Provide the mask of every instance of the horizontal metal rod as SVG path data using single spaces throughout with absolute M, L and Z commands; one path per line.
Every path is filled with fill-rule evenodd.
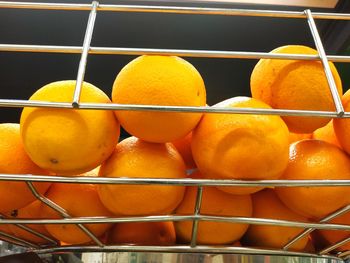
M 226 246 L 201 246 L 192 247 L 183 245 L 181 246 L 137 246 L 131 245 L 109 246 L 104 246 L 103 248 L 96 246 L 86 246 L 66 246 L 54 248 L 48 248 L 35 250 L 36 253 L 41 254 L 45 254 L 63 252 L 126 252 L 130 251 L 137 252 L 152 252 L 175 253 L 197 253 L 220 254 L 231 254 L 264 255 L 294 256 L 318 258 L 340 260 L 336 256 L 326 255 L 321 256 L 316 254 L 278 250 L 253 248 L 238 247 Z
M 97 10 L 100 11 L 129 12 L 140 12 L 163 13 L 189 14 L 206 15 L 217 15 L 240 16 L 276 17 L 285 18 L 306 18 L 305 14 L 300 11 L 290 11 L 268 10 L 241 9 L 225 8 L 195 7 L 167 6 L 136 5 L 120 5 L 100 4 Z M 20 2 L 12 2 L 0 1 L 0 8 L 10 8 L 56 10 L 84 10 L 86 11 L 90 10 L 91 5 L 87 4 L 56 3 L 42 3 Z M 350 14 L 327 13 L 319 12 L 314 13 L 314 18 L 319 19 L 327 19 L 350 20 Z
M 0 224 L 71 224 L 97 224 L 114 223 L 137 222 L 149 222 L 172 221 L 192 221 L 192 220 L 221 222 L 245 224 L 264 225 L 269 225 L 287 227 L 310 228 L 332 230 L 343 230 L 350 231 L 350 225 L 319 223 L 301 222 L 284 220 L 260 218 L 240 217 L 215 216 L 205 215 L 166 215 L 164 216 L 154 216 L 132 217 L 117 217 L 113 218 L 105 217 L 88 217 L 53 219 L 1 219 Z
M 210 107 L 204 106 L 200 107 L 186 106 L 170 106 L 148 105 L 120 104 L 110 103 L 79 103 L 74 109 L 104 110 L 152 111 L 171 112 L 210 113 L 244 114 L 257 114 L 268 115 L 291 116 L 304 116 L 337 118 L 338 117 L 336 112 L 328 111 L 302 110 L 274 109 L 244 108 Z M 33 100 L 2 99 L 0 99 L 0 107 L 35 107 L 58 108 L 64 108 L 73 109 L 72 104 L 63 102 L 31 101 Z M 350 112 L 342 116 L 342 117 L 350 118 Z
M 85 176 L 73 177 L 55 176 L 12 174 L 0 174 L 0 181 L 15 181 L 38 182 L 68 183 L 91 184 L 120 184 L 143 185 L 147 185 L 151 184 L 162 185 L 203 186 L 226 186 L 249 187 L 263 186 L 268 187 L 297 187 L 301 186 L 314 187 L 329 187 L 350 186 L 350 180 L 254 180 L 250 181 L 244 180 L 208 179 L 195 179 L 187 178 L 181 179 L 159 178 L 134 178 L 120 177 L 116 178 L 106 177 L 83 177 Z
M 138 48 L 107 47 L 90 47 L 89 54 L 106 55 L 171 55 L 185 57 L 221 58 L 253 59 L 269 58 L 274 59 L 299 60 L 316 60 L 320 61 L 320 57 L 318 55 L 298 54 L 287 54 L 277 53 L 261 52 L 239 51 L 229 51 L 207 50 L 197 50 L 175 49 Z M 17 52 L 32 52 L 55 53 L 78 54 L 82 53 L 83 48 L 80 46 L 66 46 L 44 45 L 9 44 L 0 44 L 0 51 Z M 350 56 L 328 55 L 327 60 L 335 62 L 350 62 Z

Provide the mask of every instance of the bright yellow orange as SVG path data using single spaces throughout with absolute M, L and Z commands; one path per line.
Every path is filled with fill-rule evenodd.
M 270 59 L 261 59 L 256 65 L 251 75 L 251 90 L 253 98 L 260 99 L 274 108 L 283 109 L 314 110 L 334 111 L 335 107 L 321 61 L 290 60 Z M 317 129 L 326 125 L 330 120 L 330 118 L 298 117 L 292 116 L 286 116 L 282 119 L 286 122 L 290 131 L 297 133 L 311 133 Z M 313 55 L 317 54 L 317 51 L 309 47 L 298 45 L 287 45 L 272 50 L 271 53 L 309 54 Z M 329 62 L 330 67 L 340 96 L 342 95 L 342 86 L 340 77 L 333 63 Z
M 17 210 L 13 210 L 10 215 L 11 218 L 16 219 L 42 219 L 46 217 L 41 214 L 41 209 L 42 203 L 38 199 L 27 206 Z M 10 228 L 14 235 L 25 240 L 30 241 L 35 243 L 44 244 L 50 242 L 46 240 L 33 234 L 14 225 L 10 225 Z M 27 226 L 32 229 L 48 237 L 52 237 L 46 229 L 44 225 L 40 224 L 28 224 Z
M 289 143 L 291 144 L 298 141 L 305 139 L 310 139 L 312 136 L 312 134 L 302 134 L 294 133 L 290 132 L 289 135 Z
M 348 119 L 346 118 L 337 118 L 333 120 L 334 130 L 334 131 L 339 142 L 342 148 L 349 154 L 350 154 L 350 143 L 349 139 L 350 129 L 350 123 Z M 350 111 L 350 91 L 348 90 L 344 95 L 342 98 L 342 103 L 346 112 Z
M 309 139 L 298 142 L 290 146 L 290 157 L 288 166 L 284 173 L 280 179 L 293 180 L 323 180 L 350 179 L 350 159 L 340 148 L 332 144 L 318 140 Z M 338 209 L 350 203 L 349 187 L 277 187 L 275 189 L 279 197 L 288 207 L 296 212 L 309 218 L 318 220 L 328 215 Z
M 250 217 L 252 214 L 252 203 L 250 195 L 237 195 L 229 194 L 219 190 L 214 187 L 204 187 L 202 197 L 201 214 L 207 215 L 226 216 L 235 216 Z M 226 244 L 231 244 L 241 238 L 248 228 L 248 224 L 241 224 L 222 222 L 210 222 L 200 221 L 198 225 L 197 242 L 199 244 L 217 245 Z M 186 215 L 193 214 L 194 210 L 197 190 L 196 187 L 187 187 L 184 199 L 178 207 L 175 212 L 178 215 Z M 180 221 L 175 223 L 176 234 L 179 241 L 188 243 L 191 239 L 192 227 L 192 221 Z M 198 174 L 194 176 L 199 176 Z
M 312 138 L 325 141 L 335 145 L 341 148 L 341 146 L 338 140 L 334 131 L 333 122 L 333 120 L 332 120 L 325 126 L 314 131 L 313 135 L 312 133 Z
M 244 179 L 248 180 L 275 179 L 281 176 L 288 163 L 288 149 L 289 143 L 288 139 L 289 133 L 286 125 L 279 116 L 263 115 L 231 114 L 205 114 L 197 127 L 193 132 L 192 145 L 192 149 L 193 157 L 199 169 L 205 178 L 230 179 Z M 233 108 L 236 107 L 258 108 L 269 109 L 270 107 L 264 103 L 254 99 L 246 97 L 236 97 L 217 104 L 216 106 Z M 256 187 L 250 188 L 222 187 L 219 189 L 235 194 L 244 194 L 256 192 L 261 189 Z
M 196 168 L 196 165 L 193 158 L 192 153 L 191 146 L 192 136 L 192 132 L 190 133 L 184 137 L 172 142 L 184 160 L 184 161 L 186 165 L 187 169 L 192 169 Z
M 330 230 L 318 230 L 319 234 L 325 239 L 328 244 L 326 245 L 332 245 L 338 242 L 350 237 L 350 233 L 348 231 Z M 349 212 L 332 220 L 329 223 L 337 224 L 350 225 L 350 214 Z M 341 251 L 350 250 L 350 243 L 347 243 L 342 246 L 338 248 L 337 247 L 337 251 Z
M 118 74 L 113 85 L 112 96 L 113 103 L 128 104 L 135 104 L 173 106 L 206 106 L 206 90 L 201 76 L 197 70 L 188 62 L 181 58 L 173 56 L 155 56 L 145 55 L 137 58 L 126 65 Z M 116 111 L 115 113 L 122 126 L 131 134 L 146 141 L 159 143 L 170 142 L 183 137 L 191 131 L 198 123 L 202 115 L 201 113 L 179 113 L 144 111 Z
M 265 225 L 251 225 L 244 237 L 244 244 L 246 245 L 260 247 L 281 249 L 285 245 L 293 238 L 299 234 L 304 230 L 301 228 Z M 287 208 L 279 199 L 272 189 L 266 189 L 252 195 L 253 205 L 253 217 L 259 218 L 276 219 L 294 221 L 303 222 L 307 222 L 306 218 L 299 215 Z M 291 246 L 290 249 L 295 250 L 302 251 L 308 243 L 308 235 Z
M 113 151 L 119 137 L 119 125 L 112 111 L 102 110 L 75 110 L 48 108 L 24 108 L 21 117 L 21 134 L 26 151 L 34 162 L 41 167 L 59 174 L 68 175 L 76 175 L 93 169 L 103 162 Z M 64 102 L 68 103 L 72 102 L 75 85 L 75 81 L 58 81 L 46 85 L 34 93 L 29 100 L 59 102 Z M 81 92 L 80 102 L 110 103 L 110 99 L 100 89 L 84 81 Z
M 175 230 L 173 222 L 137 222 L 135 223 L 117 223 L 109 233 L 109 244 L 124 244 L 145 245 L 162 246 L 171 245 L 175 245 L 176 241 L 176 237 Z
M 111 217 L 112 215 L 103 205 L 100 200 L 97 193 L 96 185 L 84 184 L 66 184 L 58 183 L 52 185 L 46 195 L 47 198 L 66 210 L 69 215 L 73 217 L 94 217 L 96 216 Z M 48 232 L 57 239 L 65 243 L 72 244 L 76 244 L 87 243 L 93 241 L 83 231 L 76 226 L 71 224 L 51 224 L 45 226 Z M 94 234 L 98 237 L 100 237 L 113 225 L 109 224 L 86 224 L 85 226 Z M 42 205 L 40 213 L 43 217 L 55 219 L 62 218 L 62 216 L 57 212 L 45 205 Z
M 145 142 L 134 137 L 130 137 L 119 143 L 111 157 L 104 163 L 101 166 L 99 175 L 105 177 L 117 178 L 118 177 L 141 178 L 183 178 L 186 176 L 185 171 L 185 165 L 182 158 L 174 146 L 170 143 L 162 144 Z M 118 215 L 144 215 L 167 214 L 171 213 L 181 201 L 183 197 L 185 188 L 184 186 L 161 185 L 99 185 L 98 190 L 100 198 L 103 203 L 109 210 Z
M 5 174 L 23 174 L 44 175 L 48 175 L 50 174 L 33 163 L 24 150 L 20 135 L 20 128 L 18 124 L 6 123 L 0 125 L 0 173 Z M 6 213 L 21 208 L 31 203 L 36 199 L 24 182 L 18 182 L 0 181 L 0 213 Z M 49 183 L 34 183 L 35 188 L 42 194 L 46 192 L 50 185 Z

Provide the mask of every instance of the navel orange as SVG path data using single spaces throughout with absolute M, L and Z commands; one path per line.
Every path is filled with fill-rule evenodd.
M 5 174 L 20 174 L 27 175 L 25 174 L 42 175 L 49 175 L 49 172 L 42 169 L 32 162 L 26 153 L 23 146 L 20 135 L 20 128 L 18 124 L 8 123 L 0 124 L 0 173 Z M 36 199 L 29 189 L 25 182 L 0 181 L 0 213 L 6 213 L 24 207 L 32 202 Z M 46 192 L 50 185 L 49 183 L 33 183 L 36 189 L 42 194 Z
M 102 110 L 75 110 L 51 108 L 24 108 L 21 117 L 21 133 L 25 149 L 32 160 L 41 167 L 59 174 L 66 175 L 76 175 L 90 170 L 96 167 L 104 161 L 113 151 L 119 137 L 119 125 L 112 111 Z M 72 102 L 75 85 L 75 81 L 58 81 L 46 85 L 34 93 L 29 100 L 41 101 L 60 102 L 64 102 L 68 103 Z M 80 102 L 110 103 L 110 99 L 99 89 L 91 84 L 84 82 L 82 86 Z
M 266 225 L 250 225 L 248 230 L 243 239 L 244 241 L 244 245 L 259 247 L 281 249 L 293 238 L 299 234 L 304 230 L 301 228 Z M 309 221 L 304 217 L 297 214 L 286 207 L 279 199 L 272 189 L 265 189 L 252 195 L 253 205 L 253 217 L 260 218 L 285 220 L 303 222 Z M 308 243 L 308 235 L 292 245 L 289 249 L 302 251 Z
M 192 143 L 192 150 L 193 156 L 198 168 L 205 178 L 224 179 L 243 179 L 250 180 L 275 179 L 281 176 L 288 163 L 288 149 L 289 143 L 288 139 L 289 133 L 286 125 L 279 116 L 263 115 L 231 114 L 205 114 L 199 124 L 193 132 Z M 234 107 L 260 108 L 269 109 L 270 107 L 264 103 L 254 99 L 246 97 L 238 97 L 221 102 L 215 106 L 235 108 Z M 244 194 L 256 192 L 261 189 L 256 187 L 250 188 L 226 187 L 220 187 L 221 190 L 235 194 Z
M 181 58 L 173 56 L 157 56 L 145 55 L 137 58 L 126 65 L 118 74 L 113 85 L 112 96 L 113 103 L 126 104 L 161 105 L 166 106 L 206 106 L 206 90 L 201 76 L 197 70 L 188 62 Z M 146 141 L 159 143 L 170 142 L 183 137 L 191 131 L 196 126 L 202 115 L 201 113 L 179 113 L 144 111 L 114 111 L 122 126 L 131 134 Z
M 318 140 L 310 139 L 297 142 L 290 146 L 290 154 L 288 166 L 284 173 L 280 179 L 293 180 L 315 180 L 350 179 L 350 159 L 340 148 L 332 144 Z M 340 208 L 350 203 L 349 188 L 345 186 L 335 187 L 330 187 L 276 187 L 275 189 L 280 199 L 291 209 L 300 214 L 308 218 L 318 220 L 326 216 Z
M 185 165 L 182 158 L 174 146 L 170 143 L 162 144 L 146 142 L 131 136 L 118 144 L 114 152 L 108 160 L 101 165 L 99 175 L 105 177 L 118 178 L 118 177 L 141 178 L 171 178 L 176 179 L 185 178 Z M 146 215 L 167 214 L 172 212 L 182 200 L 185 188 L 184 186 L 164 185 L 103 185 L 98 186 L 98 192 L 102 202 L 109 210 L 118 215 Z
M 273 108 L 283 109 L 335 111 L 335 107 L 321 61 L 292 60 L 270 59 L 261 59 L 256 65 L 251 75 L 251 90 L 253 98 L 259 99 L 270 105 Z M 283 119 L 286 123 L 290 131 L 297 133 L 311 133 L 317 129 L 327 124 L 331 118 L 322 118 L 294 116 L 284 116 Z M 271 53 L 283 53 L 316 55 L 317 51 L 309 47 L 298 45 L 287 45 L 272 50 Z M 342 96 L 342 86 L 340 77 L 333 63 L 329 62 L 339 95 Z

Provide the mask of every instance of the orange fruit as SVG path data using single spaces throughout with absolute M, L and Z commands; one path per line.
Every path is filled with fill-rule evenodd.
M 323 180 L 350 179 L 350 160 L 346 153 L 336 146 L 323 141 L 310 139 L 297 142 L 290 146 L 290 154 L 289 163 L 284 173 L 280 179 L 293 180 Z M 276 187 L 275 190 L 280 198 L 289 208 L 302 215 L 312 219 L 320 219 L 350 203 L 349 187 L 330 187 Z
M 312 135 L 312 138 L 325 141 L 335 145 L 341 148 L 341 146 L 338 140 L 334 131 L 333 122 L 334 121 L 330 121 L 327 125 L 316 130 L 314 132 Z
M 5 174 L 23 174 L 44 175 L 48 175 L 50 174 L 33 163 L 26 153 L 23 146 L 20 135 L 20 128 L 18 124 L 4 123 L 0 125 L 0 173 Z M 31 203 L 36 199 L 24 182 L 18 182 L 0 181 L 0 212 L 3 213 L 9 212 L 13 210 L 21 208 Z M 50 185 L 49 183 L 33 183 L 36 189 L 42 194 L 46 192 Z
M 204 187 L 203 190 L 201 210 L 200 211 L 202 215 L 231 216 L 251 217 L 252 213 L 252 204 L 250 195 L 234 195 L 223 192 L 214 187 Z M 248 224 L 242 224 L 222 222 L 217 222 L 201 221 L 198 223 L 197 242 L 199 244 L 217 245 L 224 244 L 231 244 L 241 238 L 248 228 Z M 194 213 L 195 204 L 197 189 L 196 187 L 187 187 L 184 199 L 177 208 L 175 212 L 178 215 L 189 215 Z M 192 221 L 180 221 L 175 223 L 176 234 L 179 240 L 185 242 L 190 242 L 192 230 Z M 196 174 L 195 177 L 200 175 Z
M 144 55 L 133 60 L 122 69 L 117 76 L 113 85 L 112 96 L 112 102 L 122 104 L 134 104 L 172 106 L 206 106 L 206 90 L 201 76 L 194 66 L 182 58 L 171 56 Z M 183 137 L 191 131 L 198 123 L 202 115 L 201 113 L 179 113 L 147 111 L 114 111 L 123 128 L 131 134 L 146 141 L 159 143 L 170 142 Z
M 289 135 L 289 143 L 291 144 L 298 141 L 305 139 L 310 139 L 312 136 L 313 135 L 308 133 L 306 134 L 302 134 L 294 133 L 290 132 Z
M 261 59 L 255 66 L 251 75 L 251 90 L 253 98 L 260 99 L 274 108 L 281 109 L 312 110 L 334 111 L 335 107 L 321 61 L 292 60 L 270 59 Z M 297 133 L 311 133 L 315 130 L 326 125 L 330 120 L 330 118 L 300 117 L 292 116 L 284 116 L 283 119 L 286 123 L 290 131 Z M 309 47 L 298 45 L 287 45 L 272 50 L 271 53 L 309 54 L 313 55 L 317 54 L 317 51 Z M 342 86 L 340 77 L 333 63 L 329 62 L 339 95 L 342 96 Z
M 205 114 L 199 124 L 193 132 L 192 145 L 192 150 L 193 156 L 198 168 L 205 178 L 224 179 L 244 179 L 248 180 L 275 179 L 281 176 L 288 163 L 288 148 L 289 144 L 288 137 L 289 133 L 286 125 L 279 116 L 263 115 L 231 114 Z M 217 104 L 216 106 L 232 108 L 236 107 L 259 108 L 269 109 L 270 107 L 264 103 L 254 99 L 246 97 L 236 97 Z M 220 187 L 221 190 L 235 194 L 244 194 L 256 192 L 262 188 L 255 187 L 249 188 L 227 187 Z
M 102 110 L 75 110 L 48 108 L 24 108 L 21 117 L 21 133 L 25 149 L 32 160 L 41 167 L 59 174 L 66 175 L 76 175 L 90 170 L 96 167 L 104 161 L 113 151 L 119 137 L 119 125 L 112 111 Z M 75 81 L 59 81 L 48 84 L 36 91 L 30 98 L 30 100 L 40 101 L 63 102 L 70 103 L 72 101 L 75 85 Z M 91 84 L 84 82 L 82 86 L 80 102 L 110 103 L 110 99 L 99 89 Z
M 146 245 L 160 246 L 165 245 L 174 245 L 176 241 L 175 229 L 173 222 L 136 222 L 134 223 L 117 223 L 111 230 L 109 234 L 109 244 L 123 244 Z
M 54 183 L 46 194 L 46 197 L 67 211 L 68 214 L 72 217 L 92 217 L 101 216 L 112 217 L 111 213 L 104 207 L 99 198 L 97 192 L 96 185 L 86 184 L 76 184 Z M 49 224 L 44 226 L 50 234 L 57 239 L 65 243 L 72 244 L 78 244 L 90 242 L 92 241 L 89 236 L 82 231 L 78 226 L 71 224 Z M 113 225 L 110 224 L 85 224 L 84 226 L 90 230 L 95 236 L 100 237 Z M 40 213 L 44 218 L 58 219 L 63 217 L 60 214 L 46 205 L 42 204 Z
M 269 248 L 281 249 L 285 245 L 293 238 L 299 234 L 304 230 L 301 228 L 266 225 L 250 225 L 250 226 L 244 237 L 244 243 L 245 245 Z M 297 214 L 286 207 L 279 199 L 272 189 L 266 189 L 252 195 L 253 207 L 253 217 L 259 218 L 276 219 L 294 221 L 303 222 L 307 222 L 306 218 Z M 290 249 L 295 250 L 302 251 L 308 242 L 308 235 L 291 246 Z
M 186 165 L 187 169 L 192 169 L 196 168 L 196 165 L 193 158 L 192 153 L 191 146 L 192 136 L 192 132 L 191 132 L 184 137 L 179 139 L 172 142 L 182 157 Z
M 332 245 L 338 242 L 350 237 L 350 235 L 349 231 L 331 230 L 317 230 L 319 233 L 329 245 Z M 348 212 L 343 215 L 338 217 L 337 217 L 329 222 L 330 223 L 337 224 L 350 225 L 350 213 Z M 346 243 L 335 250 L 339 251 L 343 251 L 350 250 L 350 243 Z
M 115 151 L 107 161 L 101 165 L 99 175 L 105 177 L 110 177 L 115 178 L 119 177 L 140 178 L 185 178 L 185 166 L 182 158 L 174 146 L 170 143 L 163 144 L 151 143 L 143 141 L 134 137 L 131 137 L 124 140 L 117 145 Z M 115 214 L 120 215 L 144 215 L 167 214 L 172 212 L 182 200 L 185 188 L 184 186 L 161 185 L 99 185 L 98 190 L 102 203 L 111 211 Z
M 339 142 L 342 148 L 349 154 L 350 154 L 350 143 L 348 139 L 348 135 L 350 131 L 350 123 L 348 119 L 346 118 L 337 118 L 333 120 L 334 130 L 334 131 Z M 342 98 L 342 103 L 346 112 L 350 111 L 350 91 L 348 90 L 344 95 Z
M 13 210 L 10 215 L 11 218 L 16 219 L 41 219 L 45 218 L 41 213 L 40 215 L 41 210 L 42 202 L 37 200 L 26 206 L 17 210 Z M 10 228 L 14 235 L 25 240 L 30 241 L 35 243 L 44 244 L 50 242 L 46 240 L 14 225 L 10 225 Z M 29 224 L 25 225 L 32 229 L 48 237 L 52 238 L 51 236 L 43 224 Z

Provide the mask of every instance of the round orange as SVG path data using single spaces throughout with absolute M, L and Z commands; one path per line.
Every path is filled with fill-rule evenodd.
M 112 102 L 122 104 L 134 104 L 172 106 L 206 106 L 206 90 L 201 76 L 197 70 L 188 62 L 181 58 L 173 56 L 157 56 L 145 55 L 137 58 L 126 65 L 118 74 L 113 85 L 112 96 Z M 145 111 L 114 111 L 124 129 L 133 135 L 146 141 L 161 143 L 170 142 L 183 137 L 191 131 L 198 123 L 202 115 L 201 113 L 180 113 Z
M 46 194 L 46 197 L 64 209 L 72 217 L 96 217 L 100 216 L 107 217 L 111 217 L 112 215 L 103 205 L 100 200 L 97 193 L 96 185 L 84 184 L 72 184 L 54 183 Z M 92 242 L 91 238 L 81 230 L 78 226 L 71 224 L 49 224 L 45 226 L 47 230 L 52 236 L 61 241 L 68 244 L 78 244 Z M 95 236 L 100 237 L 113 225 L 110 224 L 85 224 L 84 226 L 90 230 Z M 58 219 L 63 217 L 60 214 L 46 205 L 42 204 L 40 213 L 44 218 Z
M 350 159 L 340 148 L 332 144 L 318 140 L 310 139 L 297 142 L 290 146 L 290 154 L 289 163 L 284 173 L 280 179 L 293 180 L 323 180 L 350 179 Z M 350 203 L 349 187 L 330 187 L 280 187 L 274 188 L 281 200 L 291 209 L 300 214 L 309 218 L 318 220 L 324 217 Z
M 312 110 L 334 111 L 335 107 L 321 61 L 292 60 L 270 59 L 261 59 L 255 66 L 251 75 L 251 90 L 253 98 L 260 99 L 274 108 L 281 109 Z M 315 130 L 327 124 L 331 118 L 300 117 L 292 116 L 284 116 L 283 119 L 286 123 L 290 131 L 297 133 L 311 133 Z M 307 54 L 312 55 L 317 54 L 317 51 L 309 47 L 298 45 L 287 45 L 272 50 L 271 53 Z M 333 63 L 329 62 L 339 95 L 342 96 L 342 86 L 340 77 Z
M 196 168 L 196 165 L 193 158 L 192 153 L 191 146 L 192 136 L 192 132 L 191 132 L 184 137 L 179 139 L 172 142 L 184 160 L 184 161 L 186 165 L 187 169 L 192 169 Z
M 288 149 L 289 143 L 288 139 L 289 133 L 286 125 L 279 116 L 263 115 L 231 114 L 205 114 L 199 124 L 193 132 L 192 145 L 192 150 L 193 156 L 198 168 L 205 178 L 224 179 L 244 179 L 248 180 L 275 179 L 281 176 L 288 163 Z M 233 108 L 235 107 L 258 108 L 269 109 L 270 107 L 264 103 L 254 99 L 246 97 L 236 97 L 217 104 L 216 106 Z M 221 190 L 236 194 L 244 194 L 256 192 L 261 189 L 256 187 L 250 188 L 226 187 L 220 187 Z
M 58 174 L 67 175 L 76 175 L 90 170 L 101 164 L 112 153 L 119 138 L 119 125 L 112 111 L 102 110 L 76 110 L 49 108 L 24 108 L 21 117 L 21 134 L 26 151 L 34 162 L 41 167 Z M 66 81 L 53 82 L 36 91 L 30 98 L 30 100 L 41 101 L 62 102 L 71 103 L 73 96 L 76 81 Z M 80 102 L 110 103 L 110 99 L 99 89 L 91 84 L 84 82 L 82 86 Z
M 0 173 L 5 174 L 21 174 L 26 175 L 30 174 L 37 175 L 48 175 L 50 174 L 33 163 L 26 153 L 23 146 L 20 135 L 20 129 L 19 124 L 5 123 L 0 125 Z M 0 181 L 0 212 L 3 213 L 9 212 L 13 210 L 19 209 L 31 203 L 36 199 L 24 182 Z M 42 194 L 46 192 L 50 185 L 49 183 L 33 183 L 36 189 Z
M 143 141 L 134 137 L 130 137 L 119 143 L 111 157 L 101 165 L 99 175 L 105 177 L 117 178 L 118 177 L 141 178 L 171 178 L 176 179 L 185 178 L 185 165 L 182 158 L 174 146 L 170 143 L 163 144 L 151 143 Z M 185 186 L 159 185 L 99 185 L 98 190 L 101 200 L 106 207 L 115 214 L 120 215 L 146 215 L 167 214 L 172 212 L 182 200 L 185 190 Z
M 337 118 L 333 120 L 334 130 L 334 131 L 339 142 L 342 148 L 349 154 L 350 154 L 350 143 L 348 137 L 350 133 L 350 123 L 348 119 L 346 118 Z M 342 103 L 346 112 L 350 111 L 350 91 L 348 90 L 344 95 L 342 98 Z
M 291 239 L 295 237 L 304 230 L 301 228 L 266 225 L 251 225 L 245 235 L 243 240 L 245 245 L 269 248 L 282 249 Z M 294 221 L 303 222 L 307 222 L 306 218 L 299 215 L 287 208 L 279 199 L 272 189 L 266 189 L 252 195 L 253 205 L 253 217 L 259 218 L 276 219 Z M 308 235 L 292 245 L 289 249 L 294 250 L 302 251 L 308 243 Z
M 223 192 L 214 187 L 203 187 L 202 203 L 200 213 L 204 215 L 223 216 L 231 216 L 250 217 L 252 214 L 252 203 L 250 195 L 234 195 Z M 241 224 L 222 222 L 218 222 L 200 221 L 198 225 L 197 242 L 199 244 L 217 245 L 224 244 L 231 244 L 241 238 L 248 228 L 248 224 Z M 194 213 L 195 204 L 197 189 L 196 187 L 187 187 L 184 199 L 178 207 L 175 212 L 178 215 L 189 215 Z M 190 242 L 192 230 L 192 221 L 179 221 L 175 223 L 176 234 L 179 240 L 183 242 Z M 196 174 L 195 177 L 200 175 Z
M 10 215 L 12 219 L 41 219 L 45 218 L 41 213 L 42 201 L 37 200 L 26 206 L 17 210 L 13 210 Z M 49 241 L 20 228 L 14 225 L 10 225 L 10 228 L 14 235 L 25 240 L 41 244 L 49 243 Z M 28 224 L 26 226 L 48 237 L 53 238 L 46 229 L 43 224 Z
M 336 136 L 333 125 L 333 121 L 332 119 L 327 125 L 316 130 L 314 132 L 312 135 L 312 138 L 325 141 L 335 145 L 341 148 L 341 146 Z
M 159 246 L 174 245 L 176 242 L 176 237 L 175 230 L 173 222 L 137 222 L 135 223 L 117 223 L 111 230 L 109 234 L 109 244 L 128 244 L 154 246 Z

